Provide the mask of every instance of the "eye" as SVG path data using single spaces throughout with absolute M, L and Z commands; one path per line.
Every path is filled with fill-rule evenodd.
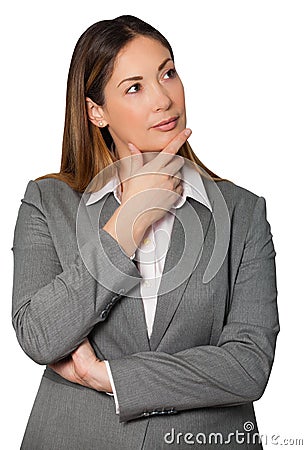
M 174 78 L 176 75 L 176 69 L 174 68 L 169 69 L 166 73 L 165 76 L 167 75 L 169 79 L 170 78 Z
M 140 83 L 136 83 L 130 87 L 126 92 L 127 94 L 131 94 L 130 93 L 132 94 L 135 93 L 139 91 L 141 87 Z

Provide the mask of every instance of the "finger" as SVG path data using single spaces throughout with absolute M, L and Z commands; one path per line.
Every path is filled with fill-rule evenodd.
M 72 354 L 85 347 L 89 345 L 90 347 L 90 344 L 88 338 L 86 337 L 79 345 L 71 354 Z
M 181 176 L 181 172 L 179 171 L 173 176 L 174 182 L 174 186 L 177 187 L 181 182 L 182 181 Z
M 176 173 L 183 167 L 185 163 L 185 159 L 182 157 L 178 155 L 173 155 L 171 161 L 162 168 L 161 168 L 160 172 L 161 172 L 165 173 L 171 176 L 175 176 Z
M 183 191 L 183 187 L 181 183 L 180 183 L 176 186 L 175 191 L 176 192 L 179 194 L 181 194 Z
M 123 158 L 120 161 L 120 171 L 123 177 L 120 179 L 124 179 L 130 176 L 143 167 L 143 158 L 142 153 L 134 144 L 130 143 L 128 143 L 128 147 L 130 151 L 131 157 Z
M 134 144 L 130 143 L 129 142 L 128 147 L 132 156 L 132 168 L 134 171 L 134 172 L 142 167 L 143 167 L 143 158 L 142 153 Z
M 193 132 L 189 129 L 185 129 L 179 133 L 159 154 L 155 159 L 155 164 L 158 164 L 160 169 L 169 163 L 174 157 L 178 151 L 186 141 L 191 134 Z M 181 159 L 182 157 L 177 155 L 177 159 Z
M 81 344 L 71 353 L 73 360 L 80 358 L 86 358 L 95 356 L 94 350 L 91 344 L 88 339 L 87 337 L 85 340 L 83 340 Z
M 140 152 L 140 150 L 132 143 L 128 143 L 128 147 L 131 153 L 134 154 Z
M 181 147 L 186 141 L 191 134 L 192 133 L 191 129 L 186 128 L 176 136 L 175 137 L 165 148 L 161 153 L 165 153 L 176 154 Z

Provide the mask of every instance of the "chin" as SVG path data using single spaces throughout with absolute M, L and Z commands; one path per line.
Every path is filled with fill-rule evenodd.
M 151 141 L 141 147 L 145 149 L 140 151 L 146 152 L 153 151 L 151 152 L 158 151 L 162 151 L 179 133 L 184 130 L 185 127 L 180 128 L 180 130 L 177 126 L 175 129 L 168 132 L 160 132 L 162 136 L 156 136 L 154 142 Z

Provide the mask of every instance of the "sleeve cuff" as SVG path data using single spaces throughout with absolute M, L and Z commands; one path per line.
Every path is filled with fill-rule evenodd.
M 106 394 L 114 396 L 115 403 L 116 407 L 116 414 L 119 414 L 119 407 L 118 400 L 115 387 L 113 378 L 109 364 L 110 363 L 106 360 L 104 360 L 104 361 L 106 365 L 107 370 L 110 381 L 110 383 L 112 388 L 113 394 L 111 393 L 106 392 Z

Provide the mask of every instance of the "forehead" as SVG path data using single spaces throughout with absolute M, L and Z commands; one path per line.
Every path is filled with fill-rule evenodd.
M 150 70 L 154 70 L 156 71 L 161 62 L 167 58 L 171 57 L 169 50 L 158 41 L 155 39 L 143 36 L 137 36 L 124 47 L 119 53 L 115 61 L 112 77 L 117 79 L 127 75 L 142 75 L 142 73 Z

